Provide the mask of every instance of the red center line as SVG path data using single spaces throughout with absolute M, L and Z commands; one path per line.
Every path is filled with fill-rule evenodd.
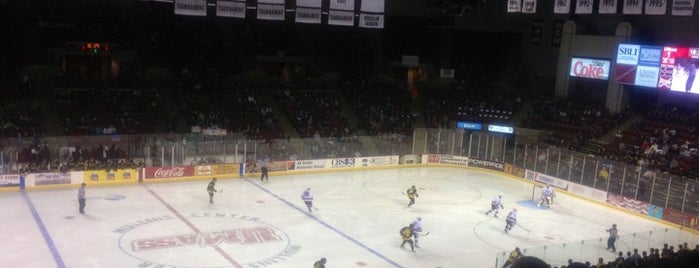
M 191 229 L 198 234 L 202 233 L 196 226 L 187 219 L 173 207 L 163 199 L 160 196 L 147 186 L 143 183 L 143 187 L 145 187 L 149 193 L 150 193 L 157 199 L 178 218 L 183 222 Z M 232 265 L 237 268 L 243 268 L 243 266 L 233 259 L 229 254 L 224 251 L 217 245 L 211 246 L 223 257 Z

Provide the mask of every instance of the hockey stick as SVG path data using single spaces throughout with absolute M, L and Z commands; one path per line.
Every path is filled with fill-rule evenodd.
M 419 234 L 419 236 L 427 236 L 431 233 L 429 232 L 424 233 L 426 234 Z
M 317 207 L 313 206 L 312 207 L 313 209 L 317 211 L 319 211 L 319 209 Z
M 517 223 L 516 225 L 529 233 L 530 231 L 530 230 L 525 228 L 519 224 Z

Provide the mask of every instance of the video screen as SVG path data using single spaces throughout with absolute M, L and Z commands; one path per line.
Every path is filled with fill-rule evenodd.
M 614 82 L 616 83 L 669 90 L 673 91 L 699 94 L 699 82 L 695 81 L 696 70 L 699 65 L 699 48 L 664 46 L 666 47 L 654 46 L 648 46 L 632 44 L 620 44 L 617 50 Z

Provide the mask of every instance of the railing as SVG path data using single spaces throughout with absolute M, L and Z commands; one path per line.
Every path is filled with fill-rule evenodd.
M 588 261 L 594 264 L 597 263 L 598 258 L 603 258 L 604 263 L 615 260 L 616 252 L 623 251 L 625 258 L 627 250 L 633 252 L 633 249 L 638 249 L 638 254 L 642 254 L 643 251 L 649 251 L 649 248 L 662 249 L 664 244 L 672 246 L 678 251 L 678 245 L 686 243 L 691 247 L 690 250 L 699 242 L 699 236 L 694 235 L 681 229 L 668 228 L 635 233 L 620 235 L 615 244 L 617 251 L 612 254 L 607 248 L 607 237 L 602 237 L 593 239 L 574 241 L 558 244 L 548 244 L 550 241 L 545 238 L 529 235 L 525 238 L 531 242 L 542 241 L 543 246 L 521 249 L 523 255 L 534 256 L 543 260 L 553 266 L 568 265 L 568 258 L 578 262 L 584 262 Z M 501 267 L 509 256 L 510 251 L 505 251 L 497 254 L 496 259 L 497 267 Z

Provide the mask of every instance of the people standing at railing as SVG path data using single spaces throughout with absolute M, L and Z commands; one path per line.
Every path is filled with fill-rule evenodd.
M 616 252 L 615 241 L 617 240 L 618 236 L 618 232 L 617 225 L 615 224 L 613 224 L 611 228 L 605 230 L 609 233 L 609 237 L 607 241 L 607 250 L 611 250 L 612 252 Z

